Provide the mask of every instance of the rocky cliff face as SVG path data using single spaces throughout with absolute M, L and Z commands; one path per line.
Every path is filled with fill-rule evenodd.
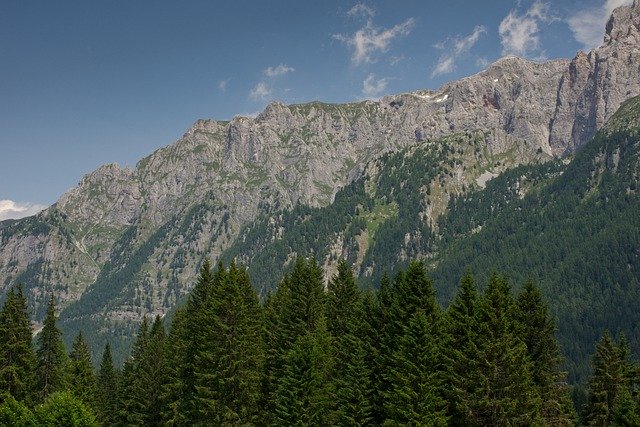
M 640 92 L 640 2 L 635 0 L 632 6 L 617 8 L 613 13 L 606 26 L 606 32 L 603 43 L 599 48 L 587 53 L 579 52 L 563 73 L 557 92 L 556 108 L 551 122 L 550 144 L 557 155 L 574 151 L 593 135 L 613 114 L 624 101 Z
M 37 309 L 44 291 L 55 289 L 61 294 L 63 306 L 79 300 L 96 282 L 104 287 L 115 282 L 114 276 L 136 264 L 128 278 L 119 278 L 118 303 L 98 305 L 109 318 L 136 318 L 141 311 L 164 314 L 189 287 L 203 256 L 214 259 L 234 241 L 242 226 L 255 219 L 258 214 L 301 204 L 316 206 L 330 204 L 337 190 L 361 175 L 367 163 L 383 154 L 455 132 L 483 130 L 487 151 L 498 154 L 519 147 L 502 167 L 530 162 L 539 153 L 554 157 L 572 152 L 586 142 L 624 100 L 640 93 L 640 4 L 636 0 L 632 6 L 617 9 L 609 21 L 603 46 L 586 54 L 579 52 L 574 59 L 538 63 L 515 57 L 502 58 L 481 73 L 448 84 L 435 91 L 427 90 L 385 97 L 381 100 L 339 105 L 316 102 L 299 105 L 270 104 L 256 119 L 238 117 L 229 122 L 199 120 L 176 143 L 158 150 L 138 163 L 134 171 L 107 164 L 83 178 L 77 187 L 62 196 L 55 205 L 33 218 L 0 223 L 0 293 L 18 281 L 24 282 Z

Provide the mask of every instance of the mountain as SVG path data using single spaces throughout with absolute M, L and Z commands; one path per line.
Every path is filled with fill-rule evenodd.
M 616 9 L 608 23 L 603 45 L 587 54 L 578 53 L 574 59 L 538 63 L 514 57 L 503 58 L 481 73 L 446 85 L 435 91 L 426 90 L 385 97 L 380 100 L 338 105 L 317 102 L 299 105 L 270 104 L 256 119 L 237 117 L 230 121 L 199 120 L 178 141 L 141 160 L 133 171 L 109 164 L 84 177 L 77 187 L 64 194 L 52 207 L 33 217 L 0 223 L 0 294 L 16 283 L 24 283 L 32 309 L 42 319 L 46 294 L 52 289 L 61 299 L 64 329 L 70 336 L 80 328 L 95 332 L 94 348 L 102 348 L 104 336 L 118 336 L 123 347 L 143 314 L 166 314 L 188 291 L 204 257 L 215 261 L 233 256 L 249 261 L 269 253 L 267 241 L 253 245 L 250 234 L 277 243 L 296 228 L 303 241 L 317 233 L 333 248 L 325 258 L 325 271 L 332 272 L 338 255 L 346 255 L 356 262 L 362 276 L 371 280 L 379 275 L 387 255 L 399 251 L 401 260 L 417 255 L 431 259 L 437 255 L 440 217 L 448 211 L 450 199 L 485 186 L 488 179 L 519 165 L 533 165 L 572 154 L 589 140 L 625 100 L 640 93 L 640 5 L 637 0 L 632 5 Z M 358 208 L 358 222 L 367 224 L 366 231 L 349 236 L 340 227 L 346 224 L 357 230 L 352 219 L 342 219 L 329 236 L 307 222 L 295 225 L 300 212 L 309 217 L 321 209 L 350 210 L 357 196 L 364 201 Z M 324 246 L 318 241 L 308 247 L 319 256 Z M 263 281 L 265 290 L 276 283 Z M 303 249 L 294 248 L 287 258 Z

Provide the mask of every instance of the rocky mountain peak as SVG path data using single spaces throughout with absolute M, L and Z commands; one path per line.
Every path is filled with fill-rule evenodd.
M 606 45 L 614 41 L 636 46 L 640 46 L 640 0 L 634 0 L 632 5 L 619 7 L 614 10 L 606 25 L 606 32 L 604 40 Z

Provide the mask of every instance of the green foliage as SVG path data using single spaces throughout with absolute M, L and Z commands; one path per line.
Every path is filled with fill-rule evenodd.
M 125 363 L 120 384 L 120 398 L 118 404 L 118 418 L 121 424 L 140 425 L 157 425 L 161 423 L 163 405 L 162 394 L 167 378 L 165 347 L 165 331 L 161 320 L 158 316 L 150 328 L 146 316 L 141 325 L 129 359 Z
M 32 341 L 32 333 L 26 301 L 21 286 L 16 289 L 11 289 L 0 313 L 0 393 L 9 393 L 17 400 L 29 403 L 32 399 L 34 386 L 36 361 Z
M 210 297 L 203 305 L 203 321 L 207 321 L 207 327 L 201 327 L 199 332 L 206 347 L 202 347 L 195 355 L 195 384 L 199 409 L 199 419 L 220 424 L 246 424 L 256 421 L 256 405 L 259 399 L 260 372 L 262 367 L 263 349 L 261 341 L 261 315 L 258 301 L 245 270 L 232 263 L 227 271 L 220 265 L 216 273 Z
M 332 387 L 330 374 L 332 369 L 331 346 L 331 338 L 326 330 L 324 316 L 320 315 L 315 324 L 314 329 L 298 337 L 291 348 L 285 355 L 282 376 L 278 378 L 276 390 L 274 395 L 275 411 L 273 418 L 278 425 L 329 425 L 330 407 L 332 395 Z
M 113 425 L 117 418 L 119 387 L 119 373 L 114 366 L 112 358 L 110 344 L 107 343 L 104 350 L 97 378 L 97 405 L 100 422 L 105 425 Z
M 61 336 L 61 332 L 56 326 L 55 303 L 53 293 L 49 298 L 47 309 L 47 313 L 43 323 L 43 327 L 38 337 L 38 348 L 36 354 L 37 361 L 36 372 L 36 388 L 38 397 L 41 401 L 53 392 L 63 390 L 66 386 L 65 382 L 66 366 L 68 359 Z
M 372 420 L 372 408 L 369 398 L 372 391 L 371 380 L 371 362 L 368 358 L 370 349 L 367 342 L 364 338 L 369 331 L 365 319 L 363 301 L 350 266 L 342 259 L 338 266 L 338 272 L 330 281 L 328 287 L 327 316 L 328 328 L 334 343 L 334 367 L 332 371 L 334 396 L 332 422 L 341 425 L 368 425 Z
M 423 311 L 419 310 L 414 313 L 406 328 L 391 362 L 389 375 L 391 387 L 387 394 L 385 404 L 385 411 L 387 415 L 384 425 L 419 425 L 442 426 L 447 425 L 447 418 L 445 414 L 445 402 L 441 397 L 441 386 L 438 373 L 438 345 L 433 331 L 434 326 Z
M 0 395 L 0 425 L 5 426 L 28 427 L 33 427 L 37 426 L 35 417 L 31 410 L 23 403 L 19 402 L 9 394 L 4 394 Z
M 98 426 L 95 415 L 90 408 L 80 399 L 72 393 L 68 392 L 55 392 L 48 397 L 43 403 L 35 408 L 34 413 L 38 426 L 49 427 L 69 426 L 70 427 L 93 427 Z
M 460 391 L 460 407 L 464 408 L 463 413 L 467 414 L 467 425 L 506 425 L 510 423 L 525 425 L 538 423 L 540 400 L 531 377 L 531 364 L 526 345 L 518 336 L 519 326 L 513 317 L 516 307 L 510 292 L 510 287 L 504 279 L 494 274 L 490 279 L 486 290 L 479 302 L 476 317 L 478 334 L 469 356 L 470 368 L 466 375 L 466 383 Z
M 96 391 L 96 380 L 93 368 L 91 353 L 87 344 L 81 332 L 80 332 L 74 340 L 72 350 L 69 355 L 68 372 L 68 382 L 70 391 L 87 406 L 91 407 L 95 405 Z
M 570 426 L 575 425 L 575 414 L 570 399 L 569 389 L 566 385 L 566 373 L 560 370 L 562 359 L 556 337 L 556 329 L 555 324 L 548 314 L 548 310 L 540 291 L 530 280 L 525 284 L 522 292 L 518 295 L 515 316 L 520 325 L 520 331 L 519 336 L 527 347 L 528 353 L 532 363 L 531 368 L 532 380 L 542 401 L 541 415 L 547 425 Z
M 597 345 L 592 361 L 593 374 L 589 381 L 588 402 L 584 414 L 585 422 L 589 425 L 610 425 L 614 415 L 614 408 L 619 393 L 627 386 L 626 357 L 627 349 L 622 345 L 617 345 L 606 330 Z M 627 406 L 624 394 L 619 401 L 619 413 L 622 417 L 622 407 Z

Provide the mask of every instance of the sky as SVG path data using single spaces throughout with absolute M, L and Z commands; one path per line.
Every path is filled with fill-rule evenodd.
M 56 201 L 62 193 L 75 186 L 85 174 L 108 162 L 134 168 L 137 161 L 178 139 L 198 118 L 228 120 L 237 115 L 255 116 L 272 100 L 292 104 L 318 101 L 344 103 L 422 89 L 437 89 L 441 84 L 476 73 L 504 55 L 517 55 L 538 61 L 573 57 L 578 50 L 590 50 L 601 43 L 607 18 L 613 8 L 632 0 L 403 0 L 375 1 L 293 0 L 173 1 L 89 0 L 67 1 L 0 0 L 0 220 L 31 215 Z

